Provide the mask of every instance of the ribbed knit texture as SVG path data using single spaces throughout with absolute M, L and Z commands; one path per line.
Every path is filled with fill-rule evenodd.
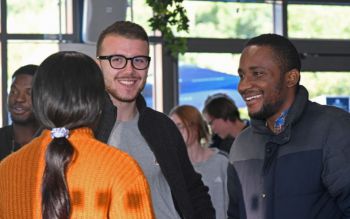
M 80 128 L 71 132 L 68 139 L 71 143 L 75 150 L 73 158 L 68 168 L 66 177 L 72 206 L 70 219 L 87 219 L 118 218 L 122 219 L 135 218 L 141 219 L 154 218 L 149 187 L 140 167 L 132 158 L 125 153 L 117 149 L 95 140 L 91 130 L 87 128 Z M 45 165 L 45 152 L 48 145 L 51 140 L 50 131 L 44 130 L 42 134 L 31 142 L 19 150 L 3 160 L 0 164 L 0 219 L 41 219 L 41 189 L 42 177 Z

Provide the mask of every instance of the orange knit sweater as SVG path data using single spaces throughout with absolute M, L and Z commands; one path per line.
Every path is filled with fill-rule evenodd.
M 68 139 L 74 147 L 75 151 L 73 158 L 67 170 L 66 176 L 71 202 L 71 219 L 97 219 L 108 218 L 112 219 L 117 218 L 124 219 L 133 218 L 146 219 L 154 217 L 149 188 L 147 181 L 136 161 L 123 152 L 98 141 L 94 138 L 91 129 L 85 128 L 72 130 Z M 0 219 L 41 219 L 41 185 L 43 172 L 45 164 L 45 153 L 47 146 L 51 139 L 49 130 L 44 130 L 42 134 L 16 152 L 4 159 L 0 164 Z

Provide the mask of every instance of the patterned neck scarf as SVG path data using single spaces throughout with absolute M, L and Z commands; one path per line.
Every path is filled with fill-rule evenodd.
M 287 110 L 283 111 L 280 116 L 276 119 L 273 130 L 274 133 L 277 134 L 281 133 L 284 129 L 285 125 L 285 119 L 289 110 L 288 108 Z

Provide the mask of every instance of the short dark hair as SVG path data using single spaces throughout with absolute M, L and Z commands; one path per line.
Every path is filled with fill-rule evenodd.
M 268 46 L 274 51 L 276 60 L 277 60 L 280 67 L 280 70 L 284 73 L 285 73 L 293 69 L 297 69 L 300 73 L 301 67 L 301 63 L 300 56 L 296 48 L 292 43 L 291 41 L 284 37 L 277 34 L 263 34 L 249 40 L 245 46 L 246 47 L 254 45 L 263 46 Z
M 13 73 L 12 78 L 13 80 L 16 76 L 25 74 L 29 75 L 34 76 L 38 68 L 38 65 L 30 64 L 23 66 L 18 69 Z
M 111 35 L 117 35 L 125 37 L 129 39 L 137 39 L 145 41 L 149 44 L 149 39 L 147 34 L 143 27 L 133 22 L 127 21 L 116 21 L 105 29 L 103 30 L 99 36 L 97 43 L 96 56 L 101 55 L 100 52 L 102 43 L 106 36 Z
M 228 120 L 232 121 L 241 120 L 240 118 L 240 114 L 237 107 L 234 102 L 230 97 L 226 95 L 226 96 L 221 95 L 211 99 L 207 98 L 208 99 L 202 111 L 205 114 L 207 114 L 215 118 L 220 118 L 224 120 Z

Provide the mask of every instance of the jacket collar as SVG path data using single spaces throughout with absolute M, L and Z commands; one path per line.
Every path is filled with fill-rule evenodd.
M 146 102 L 144 98 L 141 94 L 139 94 L 136 99 L 136 106 L 140 114 L 145 110 L 147 106 L 146 103 Z
M 136 98 L 136 106 L 141 116 L 142 113 L 146 108 L 147 107 L 146 102 L 144 98 L 140 93 Z M 114 106 L 111 100 L 108 95 L 108 100 L 109 104 L 108 105 L 113 107 L 114 111 L 115 118 L 117 115 L 117 110 L 118 110 L 116 106 Z
M 296 97 L 291 107 L 290 108 L 285 121 L 285 128 L 280 134 L 276 135 L 270 130 L 266 126 L 266 120 L 261 120 L 253 119 L 251 120 L 252 130 L 256 133 L 265 135 L 269 135 L 272 137 L 273 141 L 277 143 L 281 143 L 289 141 L 291 134 L 291 128 L 301 117 L 303 112 L 306 107 L 308 100 L 309 97 L 308 92 L 304 86 L 300 85 L 298 86 Z

